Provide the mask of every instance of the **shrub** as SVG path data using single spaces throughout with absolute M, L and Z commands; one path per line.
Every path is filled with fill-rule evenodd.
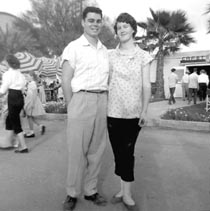
M 190 121 L 206 122 L 210 122 L 210 112 L 206 112 L 205 109 L 205 103 L 201 103 L 196 105 L 188 106 L 180 108 L 168 110 L 166 113 L 161 116 L 161 119 L 173 120 Z
M 45 104 L 44 105 L 44 106 L 46 113 L 67 113 L 67 108 L 65 102 L 60 102 L 50 101 Z

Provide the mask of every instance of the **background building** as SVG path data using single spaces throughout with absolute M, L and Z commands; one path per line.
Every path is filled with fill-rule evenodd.
M 209 77 L 210 77 L 210 50 L 208 51 L 201 51 L 185 52 L 181 52 L 173 54 L 174 55 L 166 56 L 164 59 L 164 73 L 163 71 L 164 77 L 164 85 L 165 97 L 168 98 L 169 96 L 168 76 L 171 72 L 171 69 L 174 68 L 176 69 L 176 74 L 178 75 L 179 81 L 176 87 L 175 96 L 176 97 L 182 97 L 182 94 L 181 79 L 187 68 L 191 73 L 196 66 L 197 70 L 197 73 L 200 74 L 200 69 L 205 69 Z M 151 82 L 155 82 L 156 78 L 156 64 L 157 64 L 156 60 L 152 63 L 151 72 Z

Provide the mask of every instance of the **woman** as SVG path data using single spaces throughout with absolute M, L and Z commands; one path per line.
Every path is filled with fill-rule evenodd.
M 120 177 L 121 183 L 121 190 L 113 197 L 112 202 L 114 203 L 122 201 L 128 208 L 132 208 L 136 205 L 131 194 L 131 184 L 134 180 L 134 151 L 137 138 L 142 125 L 146 119 L 146 115 L 151 92 L 150 76 L 149 71 L 150 63 L 153 58 L 146 52 L 139 48 L 139 46 L 135 44 L 135 37 L 137 30 L 137 24 L 134 18 L 130 15 L 126 13 L 121 13 L 117 19 L 114 28 L 120 42 L 119 46 L 114 50 L 110 52 L 110 76 L 109 85 L 108 108 L 108 127 L 109 137 L 113 151 L 115 160 L 115 174 Z
M 40 75 L 37 83 L 38 91 L 38 95 L 42 104 L 46 104 L 46 96 L 44 88 L 43 79 L 41 75 Z
M 16 134 L 17 135 L 19 147 L 15 152 L 18 153 L 28 153 L 28 149 L 26 145 L 24 137 L 20 119 L 20 113 L 23 108 L 24 104 L 23 91 L 25 87 L 26 81 L 24 75 L 20 72 L 19 67 L 20 69 L 20 63 L 18 59 L 13 55 L 8 55 L 6 58 L 6 62 L 8 63 L 9 67 L 8 71 L 3 74 L 2 80 L 2 84 L 0 88 L 0 96 L 4 95 L 4 94 L 8 93 L 8 101 L 7 99 L 8 107 L 8 114 L 6 118 L 6 129 L 9 133 L 9 138 L 11 143 L 14 138 Z
M 43 135 L 45 132 L 45 126 L 39 123 L 37 119 L 37 117 L 45 114 L 45 111 L 43 106 L 38 95 L 38 91 L 36 83 L 37 79 L 37 77 L 35 73 L 34 72 L 30 72 L 30 73 L 26 75 L 27 81 L 28 81 L 26 93 L 24 110 L 28 120 L 30 132 L 29 130 L 25 135 L 26 139 L 27 138 L 35 137 L 34 128 L 34 124 L 35 124 L 40 127 L 41 134 Z

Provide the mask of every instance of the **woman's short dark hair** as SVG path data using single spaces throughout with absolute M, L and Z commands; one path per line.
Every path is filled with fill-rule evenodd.
M 18 58 L 11 54 L 10 54 L 6 56 L 6 60 L 10 67 L 14 69 L 19 69 L 20 67 L 20 60 L 19 62 Z
M 134 38 L 137 32 L 137 23 L 136 21 L 130 14 L 126 13 L 122 13 L 117 17 L 114 27 L 115 32 L 117 35 L 117 23 L 122 22 L 129 24 L 130 24 L 130 25 L 134 31 L 133 34 L 133 36 Z
M 83 16 L 82 17 L 84 21 L 85 19 L 86 18 L 88 13 L 95 13 L 100 15 L 102 19 L 102 10 L 101 9 L 97 7 L 89 6 L 90 7 L 86 7 L 83 12 Z

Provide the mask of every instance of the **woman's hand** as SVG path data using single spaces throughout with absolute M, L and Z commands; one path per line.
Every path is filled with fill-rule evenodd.
M 141 127 L 145 126 L 147 121 L 147 116 L 146 112 L 142 112 L 140 118 L 138 125 Z

